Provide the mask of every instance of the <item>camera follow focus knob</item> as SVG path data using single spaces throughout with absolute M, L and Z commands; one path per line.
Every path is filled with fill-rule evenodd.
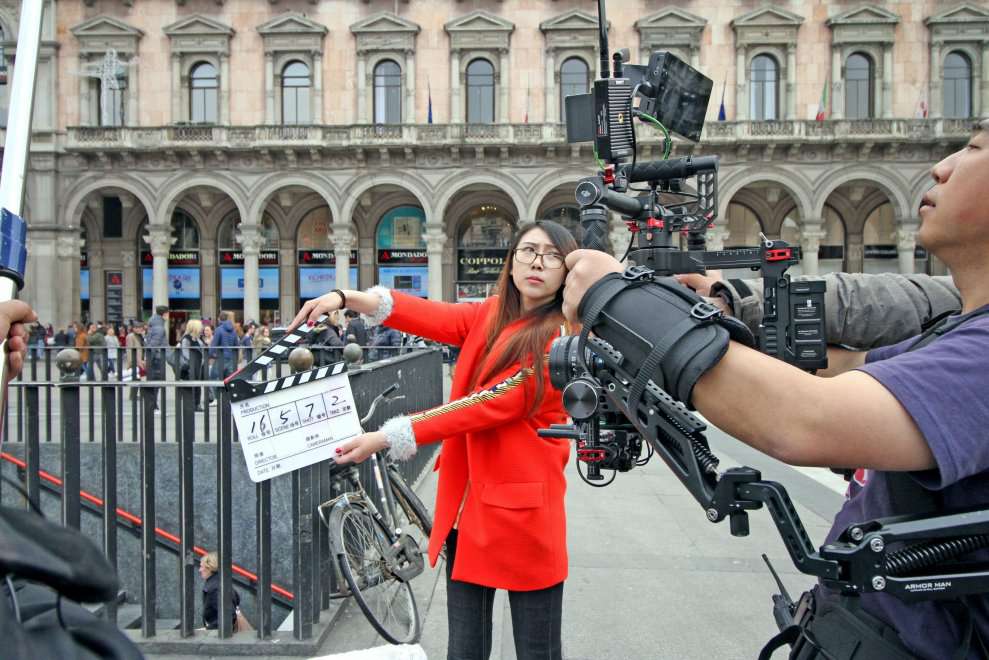
M 574 420 L 582 421 L 593 417 L 597 414 L 602 391 L 599 385 L 591 379 L 586 377 L 580 377 L 568 383 L 562 391 L 564 407 Z

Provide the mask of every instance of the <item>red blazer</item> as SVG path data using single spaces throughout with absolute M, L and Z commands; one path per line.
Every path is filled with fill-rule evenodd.
M 458 543 L 452 578 L 471 583 L 517 591 L 536 590 L 554 585 L 566 579 L 568 568 L 564 501 L 566 486 L 564 472 L 570 449 L 568 440 L 540 438 L 535 431 L 567 420 L 560 393 L 551 386 L 545 360 L 539 360 L 545 384 L 541 402 L 531 415 L 536 377 L 516 364 L 468 392 L 469 381 L 485 355 L 488 321 L 496 313 L 497 299 L 457 304 L 429 301 L 392 291 L 395 306 L 385 325 L 461 347 L 448 404 L 410 416 L 417 444 L 443 441 L 437 464 L 439 482 L 428 555 L 433 566 L 464 502 L 458 526 Z M 507 326 L 491 350 L 497 353 L 521 322 Z

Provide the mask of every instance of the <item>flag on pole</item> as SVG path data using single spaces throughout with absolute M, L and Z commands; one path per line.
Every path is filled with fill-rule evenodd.
M 918 118 L 927 118 L 929 110 L 924 88 L 922 88 L 919 94 L 915 117 Z
M 431 94 L 431 88 L 429 79 L 427 76 L 427 90 L 428 94 L 427 117 L 427 123 L 432 125 L 433 121 L 433 116 Z
M 726 121 L 726 111 L 724 102 L 727 78 L 727 72 L 726 72 L 723 84 L 723 88 L 718 116 L 718 121 Z
M 526 88 L 526 102 L 524 118 L 524 123 L 527 124 L 529 123 L 529 116 L 530 94 L 530 87 L 528 74 L 527 73 Z
M 822 91 L 819 103 L 819 106 L 816 117 L 816 121 L 824 121 L 827 115 L 828 94 L 829 78 L 826 78 Z

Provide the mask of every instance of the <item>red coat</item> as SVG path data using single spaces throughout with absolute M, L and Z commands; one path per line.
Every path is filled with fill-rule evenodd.
M 543 589 L 565 580 L 568 568 L 564 501 L 566 486 L 564 471 L 570 452 L 568 440 L 540 438 L 535 431 L 567 420 L 560 393 L 551 386 L 545 359 L 537 362 L 544 370 L 544 390 L 540 404 L 530 416 L 535 390 L 535 376 L 522 370 L 518 363 L 468 392 L 469 381 L 485 355 L 488 321 L 496 312 L 497 298 L 491 298 L 482 303 L 453 304 L 420 299 L 393 291 L 394 308 L 385 325 L 461 347 L 449 403 L 411 416 L 417 445 L 443 440 L 437 464 L 439 479 L 429 556 L 433 566 L 464 502 L 458 526 L 458 543 L 452 578 L 471 583 L 517 591 Z M 521 322 L 506 326 L 491 351 L 497 353 Z

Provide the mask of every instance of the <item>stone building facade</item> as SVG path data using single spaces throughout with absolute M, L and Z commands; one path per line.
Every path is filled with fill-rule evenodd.
M 487 294 L 513 228 L 525 221 L 549 217 L 575 222 L 574 183 L 596 171 L 591 145 L 565 141 L 563 96 L 585 90 L 598 69 L 596 3 L 591 0 L 47 0 L 27 198 L 29 267 L 25 294 L 43 321 L 61 326 L 80 317 L 118 321 L 147 315 L 154 304 L 167 304 L 183 316 L 214 316 L 222 309 L 277 323 L 291 317 L 303 300 L 336 286 L 364 287 L 379 282 L 440 300 L 472 299 Z M 989 114 L 989 2 L 892 1 L 861 4 L 808 0 L 757 2 L 612 0 L 607 6 L 611 49 L 628 48 L 639 63 L 654 49 L 670 50 L 715 81 L 701 143 L 675 142 L 673 153 L 721 156 L 718 216 L 708 246 L 754 245 L 760 231 L 804 246 L 803 272 L 936 270 L 915 242 L 918 203 L 929 184 L 930 165 L 965 142 L 975 117 Z M 0 34 L 8 66 L 16 55 L 17 3 L 1 0 Z M 638 129 L 640 160 L 659 158 L 663 145 L 647 124 Z M 619 253 L 629 240 L 624 225 L 615 217 L 611 241 Z M 726 121 L 717 121 L 723 97 Z

